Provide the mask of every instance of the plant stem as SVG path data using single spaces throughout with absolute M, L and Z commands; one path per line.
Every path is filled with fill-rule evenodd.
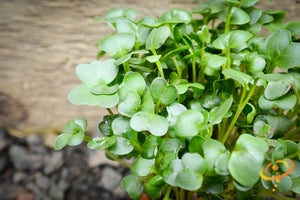
M 177 72 L 179 78 L 181 79 L 182 77 L 182 73 L 177 61 L 175 57 L 171 57 L 171 58 L 173 61 L 175 65 Z
M 177 187 L 172 187 L 173 190 L 175 194 L 176 200 L 180 200 L 180 197 L 179 192 Z
M 168 188 L 163 199 L 164 200 L 169 200 L 169 198 L 172 187 L 171 186 L 169 187 Z
M 193 82 L 196 82 L 196 57 L 194 56 L 192 60 L 192 66 L 193 78 Z
M 297 128 L 285 134 L 281 139 L 288 139 L 292 137 L 296 134 L 300 132 L 300 127 Z
M 156 64 L 161 77 L 164 78 L 164 74 L 162 66 L 160 62 L 160 60 L 159 60 L 155 62 L 157 63 Z M 152 48 L 151 51 L 153 55 L 157 55 L 157 54 L 154 48 Z
M 185 200 L 185 190 L 181 188 L 180 189 L 180 200 Z
M 114 114 L 110 108 L 106 108 L 106 109 L 110 115 L 114 115 Z
M 187 200 L 192 200 L 194 192 L 195 191 L 189 191 L 188 193 Z
M 225 25 L 225 30 L 224 31 L 225 33 L 230 31 L 230 21 L 232 6 L 228 3 L 227 9 L 227 13 Z
M 85 134 L 83 140 L 87 142 L 91 141 L 92 139 L 92 138 L 86 135 Z
M 246 98 L 244 99 L 246 92 L 243 90 L 246 90 L 246 85 L 244 85 L 241 98 L 237 109 L 235 114 L 222 140 L 223 145 L 224 144 L 228 138 L 231 133 L 232 130 L 236 122 L 242 111 L 248 102 L 249 100 L 252 96 L 254 92 L 256 87 L 256 82 L 258 81 L 255 81 L 248 94 Z
M 105 148 L 105 152 L 112 158 L 116 161 L 125 166 L 129 168 L 131 168 L 131 164 L 130 164 L 126 162 L 121 159 L 120 159 L 106 149 Z
M 268 197 L 272 197 L 278 200 L 292 200 L 295 198 L 291 198 L 284 196 L 280 196 L 275 193 L 263 188 L 263 189 L 259 195 L 255 195 L 255 196 L 259 196 L 266 197 L 266 196 Z

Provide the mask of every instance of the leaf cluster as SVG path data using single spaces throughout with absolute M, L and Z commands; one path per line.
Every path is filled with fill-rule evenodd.
M 76 74 L 83 84 L 73 89 L 68 96 L 71 103 L 78 105 L 100 106 L 107 109 L 109 113 L 99 124 L 99 137 L 91 138 L 85 134 L 87 123 L 82 119 L 76 119 L 68 122 L 56 140 L 55 149 L 59 150 L 67 145 L 78 145 L 84 140 L 88 142 L 87 147 L 91 149 L 105 150 L 109 159 L 115 160 L 131 168 L 131 174 L 123 178 L 120 185 L 132 199 L 140 199 L 144 191 L 150 199 L 158 199 L 163 196 L 167 200 L 171 192 L 179 199 L 203 198 L 208 199 L 230 199 L 235 196 L 239 199 L 262 199 L 270 194 L 276 197 L 276 193 L 271 193 L 273 189 L 291 199 L 300 193 L 300 144 L 300 96 L 300 45 L 299 41 L 300 21 L 293 21 L 283 24 L 285 11 L 264 11 L 254 6 L 260 0 L 212 0 L 201 4 L 190 12 L 183 9 L 173 9 L 165 12 L 159 18 L 145 17 L 139 20 L 134 20 L 138 12 L 133 9 L 123 10 L 119 8 L 114 8 L 107 11 L 104 17 L 98 17 L 94 20 L 104 20 L 116 32 L 101 39 L 97 45 L 100 49 L 97 60 L 87 64 L 81 64 L 76 67 Z M 269 173 L 271 177 L 287 173 L 279 181 L 261 179 L 261 172 L 270 162 L 274 167 Z M 262 27 L 269 31 L 268 36 L 260 34 Z M 293 163 L 294 169 L 290 173 L 287 169 L 293 166 L 278 163 Z M 132 166 L 125 160 L 131 158 L 136 158 Z M 104 61 L 100 60 L 105 53 L 111 57 Z M 113 106 L 117 112 L 112 112 Z

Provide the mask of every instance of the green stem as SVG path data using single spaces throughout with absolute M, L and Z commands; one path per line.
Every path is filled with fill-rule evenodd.
M 189 191 L 188 193 L 187 200 L 192 200 L 193 198 L 194 191 Z
M 295 198 L 291 198 L 284 196 L 280 196 L 275 193 L 263 188 L 263 189 L 259 195 L 254 195 L 257 196 L 268 197 L 272 197 L 278 200 L 292 200 Z
M 162 66 L 160 62 L 160 61 L 159 59 L 156 63 L 157 67 L 161 77 L 164 78 L 164 74 Z M 157 55 L 155 48 L 151 48 L 153 49 L 151 51 L 153 55 Z
M 163 199 L 164 200 L 169 200 L 169 198 L 172 187 L 171 186 L 169 187 L 168 188 Z
M 193 82 L 196 82 L 196 57 L 193 57 L 192 62 L 192 66 L 193 78 Z
M 227 9 L 227 13 L 225 25 L 225 30 L 224 31 L 225 33 L 230 31 L 230 25 L 231 13 L 232 7 L 229 3 L 228 5 Z
M 92 138 L 86 135 L 85 134 L 83 140 L 87 142 L 91 141 L 92 139 Z
M 227 47 L 226 50 L 226 59 L 227 57 L 226 65 L 226 69 L 230 69 L 231 60 L 230 53 L 230 47 Z
M 155 106 L 155 113 L 158 114 L 159 114 L 160 102 L 159 100 Z
M 106 149 L 105 148 L 105 152 L 113 159 L 123 165 L 129 168 L 131 168 L 131 164 L 130 164 L 126 162 L 121 159 L 120 159 Z
M 178 75 L 181 80 L 182 76 L 182 73 L 177 61 L 175 57 L 171 57 L 171 58 L 173 61 L 175 65 L 177 72 Z
M 180 200 L 180 197 L 179 192 L 177 187 L 172 187 L 173 191 L 174 191 L 176 200 Z
M 225 143 L 228 138 L 229 137 L 234 126 L 236 122 L 242 111 L 252 96 L 254 92 L 256 87 L 256 82 L 258 81 L 255 81 L 248 94 L 246 98 L 244 99 L 246 92 L 244 90 L 246 90 L 246 85 L 244 86 L 241 98 L 237 109 L 235 114 L 222 140 L 222 143 Z
M 198 77 L 198 81 L 200 81 L 204 80 L 204 72 L 203 74 L 204 68 L 204 56 L 205 50 L 205 46 L 203 43 L 202 47 L 203 49 L 201 53 L 201 57 L 200 60 L 201 58 L 201 63 L 199 72 Z
M 181 188 L 180 189 L 180 200 L 185 200 L 185 190 Z
M 285 157 L 286 158 L 290 159 L 296 157 L 300 156 L 299 155 L 299 149 L 298 151 Z
M 110 115 L 114 115 L 114 114 L 110 108 L 106 108 L 106 109 Z

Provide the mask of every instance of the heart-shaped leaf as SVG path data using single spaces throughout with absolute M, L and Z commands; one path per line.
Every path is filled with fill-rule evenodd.
M 137 113 L 131 118 L 130 123 L 131 128 L 137 131 L 148 131 L 154 135 L 157 136 L 161 136 L 165 135 L 168 129 L 168 123 L 167 119 L 159 115 L 149 113 L 142 111 L 141 111 Z
M 158 28 L 154 28 L 149 35 L 146 42 L 146 49 L 150 50 L 155 49 L 157 49 L 161 47 L 165 42 L 170 35 L 171 34 L 170 30 L 168 26 L 162 26 Z
M 131 117 L 139 110 L 141 102 L 141 98 L 140 97 L 137 93 L 137 92 L 133 90 L 129 90 L 128 89 L 127 94 L 126 98 L 123 101 L 119 103 L 118 108 L 119 113 L 125 116 Z
M 242 25 L 248 23 L 250 21 L 250 17 L 243 9 L 236 7 L 232 7 L 230 17 L 230 24 L 235 25 Z M 226 22 L 227 10 L 228 9 L 224 9 L 224 11 L 219 14 L 219 18 L 223 21 Z
M 240 46 L 250 39 L 253 35 L 250 33 L 246 31 L 242 30 L 234 30 L 236 31 L 232 31 L 225 33 L 219 37 L 213 42 L 213 46 L 218 49 L 235 48 L 239 47 Z
M 94 61 L 89 64 L 79 64 L 76 68 L 76 73 L 79 78 L 83 83 L 91 85 L 104 84 L 108 84 L 112 82 L 116 77 L 118 73 L 118 67 L 114 64 L 115 60 L 111 59 L 109 59 L 104 62 L 98 61 Z
M 239 137 L 236 143 L 234 150 L 231 154 L 229 162 L 229 169 L 230 173 L 236 181 L 242 185 L 247 186 L 253 186 L 258 180 L 260 176 L 259 173 L 262 167 L 264 159 L 264 154 L 268 149 L 268 145 L 261 140 L 248 134 L 244 134 Z
M 182 171 L 178 173 L 176 177 L 176 183 L 179 187 L 189 191 L 193 191 L 197 190 L 202 186 L 203 176 L 200 174 L 189 172 Z
M 176 176 L 177 176 L 179 172 L 183 171 L 184 167 L 182 163 L 182 160 L 178 159 L 173 159 L 167 169 L 164 170 L 163 175 L 164 181 L 170 185 L 176 187 L 179 185 L 176 182 Z
M 192 16 L 187 10 L 181 9 L 172 9 L 168 11 L 167 11 L 161 15 L 161 16 L 158 20 L 159 23 L 163 22 L 168 23 L 168 22 L 175 23 L 189 23 L 191 21 L 192 17 Z
M 175 125 L 175 128 L 176 136 L 181 137 L 190 137 L 194 136 L 198 134 L 203 124 L 204 118 L 203 114 L 200 112 L 196 110 L 189 110 L 182 112 L 179 116 L 177 121 Z
M 160 77 L 156 77 L 152 82 L 150 86 L 150 91 L 153 98 L 156 103 L 161 104 L 166 106 L 171 104 L 176 101 L 175 100 L 177 97 L 177 91 L 176 87 L 172 85 L 168 85 L 168 84 L 165 79 L 164 79 Z
M 206 170 L 206 166 L 207 168 L 205 161 L 202 157 L 202 156 L 197 153 L 185 153 L 182 157 L 182 163 L 184 167 L 185 171 L 194 172 L 192 173 L 200 174 L 204 174 Z
M 126 53 L 133 48 L 135 41 L 135 35 L 134 35 L 130 33 L 116 33 L 116 34 L 106 37 L 105 37 L 98 42 L 98 44 L 97 44 L 100 49 L 110 54 L 111 56 L 115 58 L 119 58 L 124 54 Z
M 128 91 L 132 90 L 136 91 L 139 96 L 142 96 L 146 87 L 146 83 L 144 77 L 140 74 L 137 72 L 131 72 L 131 71 L 126 73 L 122 83 L 120 86 L 119 94 L 120 96 L 120 101 L 122 101 L 125 99 L 126 99 Z

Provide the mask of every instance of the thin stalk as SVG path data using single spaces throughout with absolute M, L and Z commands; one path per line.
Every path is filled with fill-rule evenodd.
M 226 59 L 227 57 L 226 65 L 226 69 L 230 69 L 231 60 L 230 53 L 230 47 L 227 47 L 226 50 Z
M 176 200 L 180 200 L 180 195 L 177 187 L 172 187 L 173 191 L 174 191 Z
M 162 66 L 160 62 L 160 61 L 159 59 L 156 63 L 157 67 L 161 77 L 164 78 L 164 74 Z M 153 47 L 151 51 L 153 55 L 157 55 L 156 51 Z
M 169 200 L 169 198 L 172 187 L 171 186 L 169 187 L 168 188 L 163 199 L 164 200 Z
M 201 53 L 201 59 L 200 57 L 201 61 L 200 59 L 201 63 L 200 68 L 198 75 L 198 81 L 200 81 L 204 80 L 204 72 L 203 74 L 204 68 L 204 61 L 203 63 L 205 50 L 205 46 L 203 43 L 202 47 L 203 49 Z
M 219 123 L 218 125 L 217 123 L 218 130 L 218 134 L 217 138 L 219 141 L 223 138 L 222 129 L 221 123 Z
M 196 82 L 196 57 L 194 56 L 192 60 L 192 68 L 193 78 L 193 82 Z
M 181 188 L 180 189 L 180 200 L 185 200 L 185 190 Z
M 178 75 L 181 80 L 182 76 L 182 73 L 177 61 L 175 57 L 171 57 L 171 58 L 173 61 L 175 65 L 177 72 Z
M 92 138 L 86 135 L 85 134 L 83 140 L 87 142 L 91 141 L 92 139 Z
M 231 13 L 232 7 L 229 3 L 228 5 L 227 9 L 227 13 L 225 25 L 225 30 L 224 31 L 225 33 L 230 31 L 230 25 Z
M 106 109 L 110 115 L 114 115 L 114 114 L 110 108 L 106 108 Z
M 299 155 L 299 151 L 298 151 L 294 153 L 285 157 L 286 158 L 290 159 L 296 157 L 300 156 Z
M 255 82 L 251 88 L 246 98 L 244 99 L 246 92 L 243 91 L 242 94 L 238 107 L 234 116 L 222 140 L 222 143 L 225 143 L 228 138 L 229 137 L 234 126 L 236 122 L 242 111 L 252 96 L 254 92 L 256 87 L 256 82 L 258 81 L 255 81 Z M 244 90 L 246 90 L 246 84 L 243 89 Z
M 192 200 L 194 192 L 195 191 L 189 191 L 188 193 L 187 200 Z
M 131 164 L 128 163 L 121 159 L 120 159 L 106 149 L 105 148 L 105 152 L 113 159 L 123 165 L 129 168 L 131 168 Z
M 158 114 L 159 114 L 160 102 L 159 100 L 155 106 L 155 113 Z
M 254 195 L 257 196 L 268 197 L 272 197 L 278 200 L 294 200 L 294 198 L 290 198 L 285 196 L 280 196 L 275 193 L 263 188 L 263 189 L 259 195 Z

